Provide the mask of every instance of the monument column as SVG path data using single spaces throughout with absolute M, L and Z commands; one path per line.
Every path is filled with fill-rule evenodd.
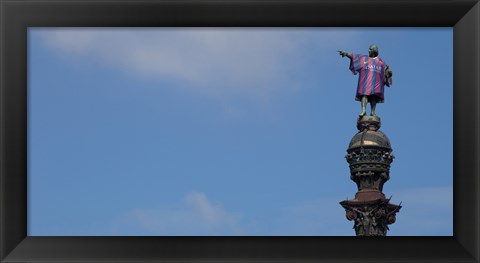
M 392 149 L 388 138 L 384 133 L 380 131 L 381 121 L 379 117 L 375 116 L 361 116 L 357 122 L 357 126 L 358 132 L 354 135 L 349 144 L 347 151 L 346 159 L 349 164 L 350 170 L 350 177 L 357 185 L 358 191 L 353 200 L 345 200 L 340 203 L 345 210 L 347 219 L 354 222 L 354 228 L 357 236 L 385 236 L 389 230 L 388 225 L 396 222 L 396 213 L 400 211 L 401 205 L 391 204 L 382 192 L 384 183 L 389 180 L 389 169 L 394 157 L 392 153 Z
M 350 168 L 350 177 L 357 185 L 358 191 L 353 200 L 345 200 L 339 203 L 345 208 L 347 220 L 354 221 L 354 228 L 357 236 L 386 236 L 388 229 L 388 225 L 394 223 L 396 219 L 396 214 L 402 206 L 389 203 L 391 199 L 386 199 L 382 191 L 384 183 L 389 180 L 390 165 L 394 158 L 388 137 L 380 131 L 381 121 L 375 114 L 377 103 L 384 103 L 384 87 L 391 87 L 393 72 L 384 60 L 380 58 L 378 46 L 371 44 L 368 50 L 368 55 L 356 54 L 338 50 L 339 55 L 350 60 L 349 68 L 352 73 L 359 76 L 355 99 L 361 102 L 362 110 L 357 121 L 358 133 L 353 136 L 348 147 L 346 158 Z M 366 107 L 370 103 L 370 115 L 367 115 Z

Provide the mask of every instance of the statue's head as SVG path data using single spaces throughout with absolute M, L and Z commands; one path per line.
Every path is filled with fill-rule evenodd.
M 369 46 L 369 51 L 368 49 L 369 55 L 369 57 L 377 57 L 379 53 L 378 51 L 378 47 L 374 44 L 373 44 Z

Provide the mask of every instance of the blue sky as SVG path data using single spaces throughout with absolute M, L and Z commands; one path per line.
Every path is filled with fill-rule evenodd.
M 393 86 L 385 91 L 385 103 L 377 105 L 377 113 L 382 119 L 382 130 L 390 138 L 395 158 L 384 192 L 396 204 L 402 202 L 403 207 L 388 235 L 445 236 L 453 235 L 452 156 L 453 33 L 451 28 L 205 28 L 111 29 L 29 28 L 29 43 L 29 87 L 28 232 L 30 236 L 155 235 L 275 235 L 353 236 L 354 232 L 339 202 L 355 195 L 357 186 L 349 178 L 348 164 L 344 158 L 349 141 L 355 133 L 360 104 L 354 100 L 357 77 L 348 70 L 349 60 L 339 56 L 336 50 L 366 54 L 370 43 L 378 44 L 380 55 L 393 70 Z

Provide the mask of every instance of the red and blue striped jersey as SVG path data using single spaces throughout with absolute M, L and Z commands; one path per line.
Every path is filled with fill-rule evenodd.
M 379 102 L 383 102 L 384 98 L 385 70 L 387 65 L 380 57 L 372 58 L 366 55 L 353 54 L 350 62 L 350 69 L 355 76 L 359 72 L 359 77 L 358 81 L 356 97 L 357 100 L 361 99 L 361 97 L 365 95 L 370 96 L 376 96 L 379 100 Z

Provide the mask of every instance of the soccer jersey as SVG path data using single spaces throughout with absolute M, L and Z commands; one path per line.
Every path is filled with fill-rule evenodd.
M 357 84 L 356 100 L 360 100 L 364 95 L 377 97 L 379 103 L 384 101 L 384 95 L 385 73 L 386 64 L 380 57 L 372 58 L 366 55 L 353 54 L 350 62 L 350 69 L 355 76 L 359 72 L 358 86 Z

